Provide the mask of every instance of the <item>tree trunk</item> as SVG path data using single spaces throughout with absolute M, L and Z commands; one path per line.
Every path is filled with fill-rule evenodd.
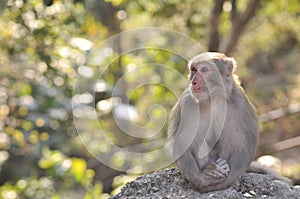
M 209 51 L 216 51 L 218 50 L 219 42 L 219 32 L 218 28 L 220 16 L 222 12 L 223 5 L 225 1 L 226 0 L 215 0 L 215 4 L 210 17 L 209 30 L 209 38 L 208 47 Z
M 233 51 L 241 35 L 249 21 L 255 14 L 255 12 L 259 4 L 260 0 L 249 0 L 247 7 L 245 11 L 241 13 L 239 13 L 236 7 L 236 0 L 231 0 L 232 7 L 231 12 L 231 28 L 229 32 L 224 37 L 220 43 L 219 29 L 220 17 L 222 13 L 224 4 L 226 0 L 214 0 L 214 6 L 212 10 L 210 18 L 208 42 L 208 51 L 218 51 L 228 55 Z

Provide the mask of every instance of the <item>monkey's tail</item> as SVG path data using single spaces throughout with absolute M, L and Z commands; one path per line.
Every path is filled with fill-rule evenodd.
M 277 172 L 273 169 L 269 167 L 263 165 L 259 163 L 254 161 L 255 162 L 252 162 L 247 170 L 247 172 L 251 172 L 263 174 L 267 174 L 271 175 L 276 179 L 286 182 L 290 185 L 293 185 L 293 182 L 289 178 L 282 176 Z

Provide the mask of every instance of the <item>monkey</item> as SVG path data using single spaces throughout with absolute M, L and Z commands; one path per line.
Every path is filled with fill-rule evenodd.
M 236 61 L 232 58 L 217 52 L 206 52 L 196 56 L 190 60 L 188 64 L 189 74 L 188 76 L 189 84 L 188 88 L 183 92 L 178 101 L 174 106 L 170 114 L 168 130 L 168 136 L 171 140 L 172 155 L 176 165 L 182 175 L 194 188 L 200 192 L 208 192 L 227 188 L 236 182 L 247 170 L 254 156 L 258 139 L 258 122 L 255 108 L 249 100 L 239 82 L 238 77 L 234 72 L 237 66 Z

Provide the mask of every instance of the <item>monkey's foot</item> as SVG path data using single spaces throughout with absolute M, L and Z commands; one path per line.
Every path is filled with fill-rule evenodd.
M 229 164 L 228 166 L 227 161 L 221 158 L 220 158 L 215 162 L 217 163 L 210 163 L 205 166 L 203 171 L 206 176 L 217 179 L 225 179 L 227 175 L 228 175 L 230 170 L 229 169 Z
M 216 170 L 220 172 L 224 175 L 227 176 L 229 173 L 230 169 L 228 164 L 226 160 L 221 158 L 219 158 L 216 162 L 217 167 Z

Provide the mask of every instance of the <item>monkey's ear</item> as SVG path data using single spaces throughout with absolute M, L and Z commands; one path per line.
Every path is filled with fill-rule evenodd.
M 237 66 L 235 59 L 230 57 L 229 57 L 225 58 L 226 65 L 225 68 L 225 74 L 227 77 L 231 76 L 231 75 L 235 70 Z

